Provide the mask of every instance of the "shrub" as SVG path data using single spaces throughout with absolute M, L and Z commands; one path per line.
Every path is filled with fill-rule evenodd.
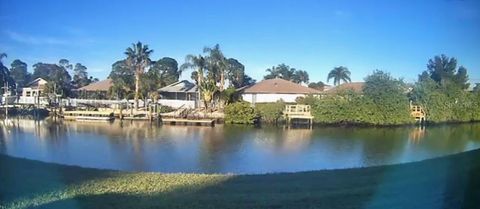
M 283 116 L 283 112 L 285 108 L 285 103 L 281 101 L 277 101 L 279 102 L 272 103 L 268 103 L 256 104 L 255 107 L 260 116 L 263 122 L 264 121 L 270 123 L 277 123 L 279 119 Z
M 254 124 L 258 117 L 257 111 L 252 107 L 250 103 L 246 102 L 236 102 L 234 103 L 228 104 L 225 108 L 225 122 L 227 123 L 240 124 Z

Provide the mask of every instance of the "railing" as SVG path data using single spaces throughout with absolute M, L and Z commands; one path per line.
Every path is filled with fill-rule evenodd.
M 294 115 L 298 115 L 311 116 L 311 109 L 310 105 L 286 105 L 285 109 L 284 114 L 288 116 Z

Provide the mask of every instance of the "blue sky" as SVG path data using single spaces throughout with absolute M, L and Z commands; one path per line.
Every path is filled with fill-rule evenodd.
M 309 72 L 311 81 L 326 81 L 327 73 L 335 66 L 347 66 L 352 73 L 352 80 L 360 81 L 375 69 L 381 69 L 412 82 L 425 69 L 428 59 L 441 53 L 456 57 L 469 71 L 472 82 L 480 82 L 480 0 L 429 0 L 415 1 L 411 0 L 395 1 L 374 0 L 364 1 L 318 1 L 300 0 L 282 1 L 278 0 L 196 1 L 179 0 L 175 1 L 70 1 L 0 0 L 0 51 L 8 53 L 7 64 L 17 58 L 29 63 L 29 71 L 35 62 L 55 62 L 64 57 L 74 63 L 79 62 L 87 66 L 90 74 L 103 79 L 110 73 L 112 63 L 124 58 L 123 51 L 134 42 L 141 41 L 154 49 L 153 60 L 166 56 L 175 58 L 181 65 L 186 54 L 199 54 L 204 47 L 219 43 L 226 56 L 236 58 L 246 66 L 247 73 L 258 80 L 263 77 L 266 68 L 283 63 Z M 188 79 L 190 71 L 182 76 Z

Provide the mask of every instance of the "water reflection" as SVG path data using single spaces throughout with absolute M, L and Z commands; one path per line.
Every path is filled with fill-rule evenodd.
M 368 166 L 416 161 L 460 152 L 480 148 L 480 124 L 447 125 L 423 128 L 417 127 L 383 128 L 340 128 L 328 127 L 309 129 L 287 129 L 275 127 L 224 126 L 210 127 L 184 126 L 163 126 L 147 122 L 129 121 L 110 123 L 66 122 L 22 120 L 14 120 L 13 126 L 8 127 L 2 124 L 0 131 L 0 152 L 10 155 L 51 162 L 91 167 L 138 171 L 225 173 L 258 173 L 313 170 Z

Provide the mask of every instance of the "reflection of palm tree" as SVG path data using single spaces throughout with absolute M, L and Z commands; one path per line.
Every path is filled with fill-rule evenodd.
M 350 75 L 351 74 L 347 67 L 340 66 L 335 68 L 329 72 L 327 79 L 327 82 L 329 82 L 329 80 L 333 78 L 334 80 L 334 85 L 339 85 L 341 82 L 342 81 L 345 83 L 351 82 Z
M 140 42 L 135 43 L 137 44 L 132 44 L 132 47 L 127 48 L 125 54 L 127 57 L 127 64 L 135 73 L 135 109 L 138 109 L 138 102 L 140 91 L 139 93 L 140 87 L 140 79 L 146 68 L 150 65 L 151 61 L 149 57 L 154 52 L 148 48 L 148 45 L 144 45 Z

